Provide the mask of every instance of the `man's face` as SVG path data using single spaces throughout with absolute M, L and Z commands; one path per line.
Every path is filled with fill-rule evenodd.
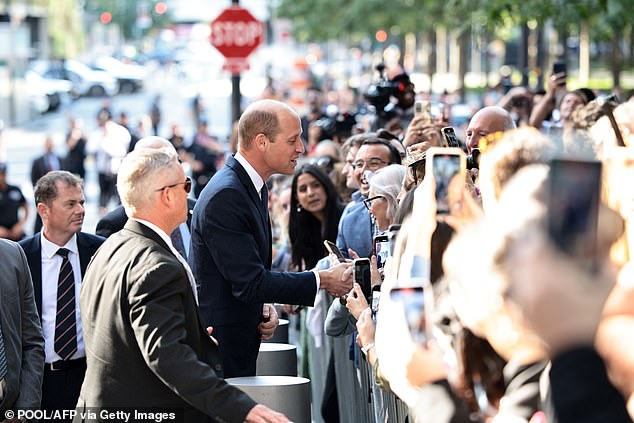
M 44 146 L 46 154 L 47 153 L 52 153 L 54 148 L 54 143 L 52 138 L 48 137 L 45 140 Z
M 483 138 L 492 133 L 505 131 L 505 117 L 494 111 L 486 110 L 476 113 L 473 118 L 472 118 L 466 131 L 466 144 L 469 155 L 474 148 L 478 148 L 480 139 Z
M 562 120 L 566 121 L 570 120 L 573 112 L 579 107 L 584 105 L 584 102 L 581 97 L 574 93 L 567 93 L 562 100 L 560 107 L 560 115 Z
M 77 186 L 69 186 L 62 182 L 56 182 L 57 196 L 49 205 L 43 204 L 41 213 L 44 227 L 49 231 L 53 231 L 57 233 L 62 233 L 71 235 L 80 232 L 82 227 L 85 214 L 84 204 L 85 200 L 82 188 Z
M 284 109 L 278 112 L 278 117 L 280 130 L 274 140 L 267 139 L 264 149 L 264 160 L 272 174 L 283 174 L 290 175 L 294 173 L 298 158 L 303 154 L 305 150 L 304 145 L 300 137 L 301 133 L 301 125 L 299 117 L 293 112 Z
M 367 196 L 369 191 L 369 181 L 364 173 L 367 171 L 375 172 L 381 168 L 385 167 L 390 164 L 390 151 L 387 146 L 380 144 L 367 144 L 361 146 L 358 151 L 355 158 L 354 176 L 359 186 L 360 191 L 362 195 Z
M 353 145 L 348 152 L 345 159 L 345 163 L 342 169 L 342 173 L 346 179 L 346 186 L 351 189 L 358 189 L 358 183 L 355 178 L 354 169 L 354 164 L 355 158 L 359 148 Z

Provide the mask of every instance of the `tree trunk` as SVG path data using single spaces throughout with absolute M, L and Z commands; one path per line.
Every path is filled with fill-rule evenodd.
M 431 83 L 434 73 L 436 72 L 437 66 L 436 41 L 437 43 L 436 34 L 436 30 L 432 27 L 428 33 L 428 37 L 427 41 L 430 48 L 430 56 L 429 56 L 427 72 L 429 77 L 431 87 Z
M 489 31 L 485 29 L 484 35 L 483 36 L 483 40 L 482 53 L 484 57 L 483 71 L 485 75 L 486 86 L 487 90 L 491 88 L 489 81 L 490 65 L 490 58 L 489 51 L 490 35 Z
M 616 89 L 620 88 L 620 76 L 622 64 L 620 46 L 621 34 L 621 30 L 615 29 L 611 44 L 612 44 L 611 61 L 611 68 L 613 83 L 613 88 Z
M 544 40 L 544 30 L 542 24 L 538 24 L 536 31 L 536 39 L 537 51 L 536 64 L 539 70 L 538 75 L 537 85 L 537 89 L 540 90 L 544 89 L 544 75 L 547 71 L 546 67 L 547 65 L 547 55 L 545 51 Z
M 518 66 L 521 72 L 522 76 L 521 82 L 521 86 L 528 87 L 529 77 L 528 73 L 529 71 L 528 57 L 529 43 L 529 38 L 530 30 L 526 22 L 522 22 L 521 27 L 521 37 Z
M 580 25 L 580 37 L 579 60 L 579 83 L 583 86 L 587 86 L 589 81 L 590 69 L 590 45 L 589 26 L 588 22 L 582 22 Z
M 460 101 L 464 103 L 466 96 L 465 78 L 467 71 L 467 66 L 469 55 L 469 51 L 471 36 L 471 26 L 467 26 L 459 36 L 458 38 L 459 54 L 458 75 L 459 87 L 459 91 Z

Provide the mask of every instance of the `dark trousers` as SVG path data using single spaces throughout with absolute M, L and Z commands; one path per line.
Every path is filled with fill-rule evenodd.
M 55 371 L 51 370 L 49 365 L 46 365 L 44 373 L 42 388 L 42 409 L 46 410 L 65 409 L 75 409 L 77 404 L 86 369 L 86 361 L 79 359 L 77 364 L 64 369 Z M 65 420 L 56 420 L 60 422 Z
M 256 376 L 256 363 L 260 345 L 260 338 L 256 327 L 254 333 L 254 328 L 247 325 L 230 325 L 226 326 L 214 326 L 213 336 L 219 341 L 219 348 L 222 360 L 224 378 Z
M 116 189 L 116 180 L 117 176 L 111 174 L 99 173 L 98 177 L 100 190 L 99 207 L 106 208 L 111 198 L 113 197 L 118 204 L 118 195 Z

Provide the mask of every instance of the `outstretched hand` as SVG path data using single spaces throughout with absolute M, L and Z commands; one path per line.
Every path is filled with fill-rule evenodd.
M 255 407 L 250 410 L 245 419 L 245 423 L 290 423 L 290 420 L 283 414 L 275 411 L 261 404 L 257 404 Z

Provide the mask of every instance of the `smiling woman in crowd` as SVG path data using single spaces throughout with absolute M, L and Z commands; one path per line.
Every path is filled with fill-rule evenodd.
M 291 265 L 300 270 L 312 269 L 316 264 L 318 260 L 328 254 L 322 242 L 325 240 L 336 241 L 338 224 L 343 208 L 335 188 L 328 176 L 317 166 L 307 164 L 297 170 L 292 180 L 289 225 L 289 235 L 291 246 Z

